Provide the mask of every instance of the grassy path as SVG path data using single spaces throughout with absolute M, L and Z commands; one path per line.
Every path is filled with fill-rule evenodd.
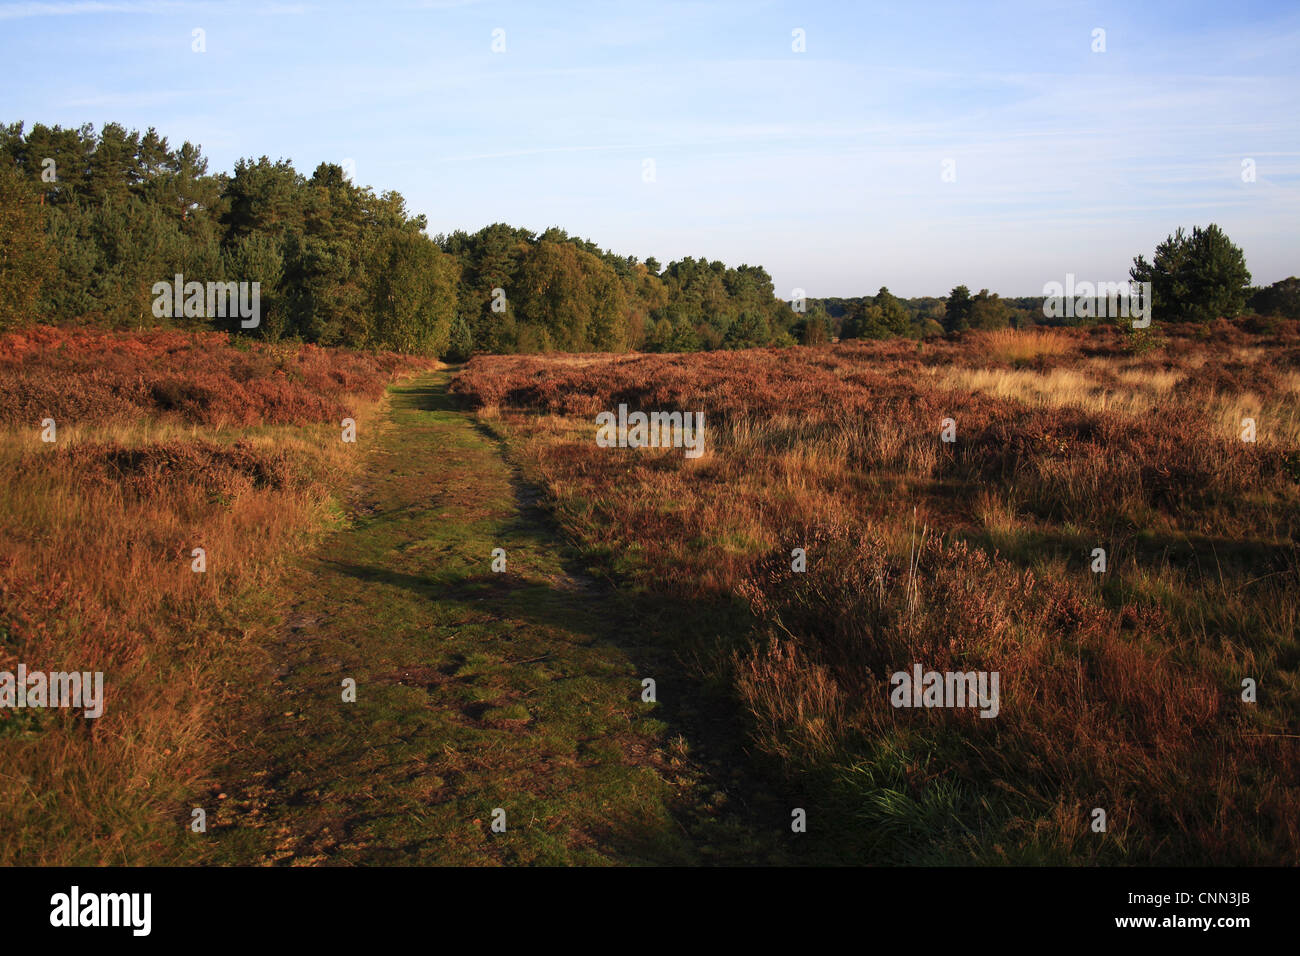
M 717 779 L 682 728 L 708 719 L 690 713 L 688 689 L 646 620 L 626 598 L 568 572 L 560 544 L 493 438 L 450 399 L 445 370 L 394 388 L 388 422 L 357 449 L 368 457 L 345 524 L 288 574 L 270 672 L 249 679 L 250 730 L 239 735 L 237 755 L 219 778 L 224 799 L 209 801 L 214 863 L 536 864 L 766 862 L 778 860 L 789 811 L 774 804 L 746 805 L 740 778 Z M 642 677 L 655 677 L 661 705 L 641 702 Z M 493 548 L 506 549 L 507 572 L 491 571 Z M 356 680 L 356 702 L 343 702 L 343 683 Z M 505 832 L 492 832 L 495 808 L 505 810 Z

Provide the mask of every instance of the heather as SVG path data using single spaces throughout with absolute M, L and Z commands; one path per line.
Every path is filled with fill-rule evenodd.
M 745 722 L 758 760 L 836 828 L 831 857 L 862 862 L 1295 863 L 1300 852 L 1293 722 L 1300 696 L 1295 669 L 1300 436 L 1293 410 L 1300 386 L 1294 322 L 1262 334 L 1239 322 L 1168 332 L 1159 348 L 1138 350 L 1118 329 L 971 332 L 945 338 L 708 355 L 475 359 L 454 386 L 504 436 L 545 491 L 558 521 L 603 574 L 690 605 L 739 605 L 744 616 L 682 654 L 689 665 L 716 676 Z M 642 409 L 704 410 L 707 453 L 696 462 L 671 449 L 602 449 L 594 443 L 594 415 L 623 403 Z M 889 677 L 918 663 L 927 669 L 1000 672 L 1002 708 L 994 720 L 963 709 L 899 709 L 889 705 Z M 1107 812 L 1106 833 L 1089 827 L 1096 807 Z M 1245 678 L 1259 686 L 1257 703 L 1242 700 Z M 805 549 L 807 570 L 792 571 L 793 549 Z M 945 418 L 955 424 L 955 442 L 940 441 Z M 1255 442 L 1242 440 L 1245 418 L 1255 419 Z
M 103 672 L 105 712 L 93 720 L 63 709 L 0 709 L 0 796 L 7 809 L 0 858 L 9 863 L 154 863 L 190 861 L 202 845 L 187 840 L 190 809 L 235 730 L 223 715 L 255 677 L 274 613 L 268 590 L 284 561 L 337 519 L 334 501 L 357 466 L 357 447 L 340 441 L 343 417 L 368 425 L 388 383 L 420 366 L 410 357 L 299 347 L 239 344 L 223 333 L 152 332 L 129 334 L 38 328 L 0 336 L 0 419 L 4 482 L 0 498 L 0 670 Z M 195 572 L 196 549 L 202 550 L 204 571 Z

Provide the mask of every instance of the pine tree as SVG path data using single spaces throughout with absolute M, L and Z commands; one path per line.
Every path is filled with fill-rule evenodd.
M 969 289 L 964 285 L 960 285 L 951 291 L 946 302 L 943 320 L 944 331 L 950 333 L 970 328 L 970 322 L 973 303 Z
M 52 263 L 47 249 L 46 228 L 46 208 L 42 203 L 42 193 L 15 164 L 0 155 L 0 330 L 31 323 L 36 317 L 34 309 L 40 287 L 51 271 Z
M 1137 282 L 1150 282 L 1152 291 L 1152 314 L 1155 319 L 1188 322 L 1207 322 L 1219 317 L 1233 318 L 1242 311 L 1248 297 L 1251 278 L 1242 252 L 1216 224 L 1203 228 L 1195 226 L 1190 236 L 1180 227 L 1158 245 L 1150 264 L 1142 255 L 1136 256 L 1129 276 Z

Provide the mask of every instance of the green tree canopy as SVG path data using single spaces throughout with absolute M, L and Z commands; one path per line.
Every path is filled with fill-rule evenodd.
M 465 357 L 475 351 L 694 349 L 791 342 L 797 315 L 775 296 L 771 278 L 762 267 L 688 258 L 667 264 L 614 253 L 554 225 L 541 233 L 501 224 L 428 238 L 425 217 L 408 213 L 401 195 L 354 185 L 336 163 L 322 163 L 307 177 L 286 160 L 240 158 L 231 174 L 211 174 L 199 146 L 186 142 L 175 148 L 153 128 L 142 133 L 114 124 L 67 129 L 17 123 L 0 127 L 0 166 L 5 166 L 5 275 L 10 290 L 7 321 L 68 321 L 122 326 L 202 321 L 245 334 L 331 345 L 374 346 Z M 259 283 L 260 325 L 249 331 L 231 317 L 155 317 L 153 285 L 181 274 L 187 282 Z M 37 282 L 44 265 L 58 262 L 45 283 Z
M 970 328 L 970 322 L 973 304 L 969 289 L 964 285 L 959 285 L 950 292 L 945 304 L 945 309 L 942 321 L 945 332 L 949 333 Z
M 1293 277 L 1287 277 L 1265 288 L 1256 290 L 1252 295 L 1248 303 L 1251 309 L 1262 315 L 1279 316 L 1294 319 L 1300 319 L 1300 279 Z
M 50 273 L 52 264 L 48 254 L 46 230 L 46 208 L 43 203 L 43 194 L 27 177 L 23 176 L 15 163 L 0 155 L 0 330 L 22 324 L 30 314 L 42 284 Z
M 968 325 L 974 329 L 994 329 L 1005 328 L 1010 324 L 1011 310 L 996 293 L 991 293 L 987 289 L 983 289 L 970 301 Z
M 1190 236 L 1180 227 L 1157 246 L 1153 259 L 1149 264 L 1142 255 L 1136 256 L 1129 275 L 1135 281 L 1152 283 L 1152 318 L 1183 322 L 1207 322 L 1219 317 L 1233 318 L 1242 311 L 1248 295 L 1251 278 L 1242 252 L 1216 224 L 1203 228 L 1195 226 Z

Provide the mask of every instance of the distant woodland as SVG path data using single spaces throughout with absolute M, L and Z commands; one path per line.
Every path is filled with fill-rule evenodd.
M 409 213 L 402 195 L 354 185 L 339 165 L 322 163 L 307 177 L 286 160 L 241 159 L 231 173 L 211 173 L 199 148 L 188 142 L 174 148 L 152 128 L 142 134 L 114 124 L 73 129 L 16 123 L 0 127 L 0 329 L 40 323 L 136 328 L 161 324 L 194 325 L 194 318 L 159 319 L 152 309 L 154 284 L 180 274 L 187 280 L 260 283 L 260 324 L 249 333 L 276 340 L 395 350 L 461 360 L 476 352 L 617 351 L 685 351 L 821 343 L 836 338 L 880 338 L 1044 323 L 1042 297 L 1008 299 L 960 286 L 943 298 L 898 299 L 883 287 L 873 296 L 782 301 L 764 267 L 688 258 L 662 266 L 655 259 L 616 254 L 554 226 L 540 233 L 499 223 L 474 232 L 428 235 L 426 217 Z M 1212 248 L 1217 276 L 1230 274 L 1229 290 L 1213 304 L 1221 312 L 1249 307 L 1272 314 L 1298 316 L 1300 281 L 1290 278 L 1265 289 L 1251 289 L 1240 253 L 1219 233 Z M 1183 263 L 1194 241 L 1179 232 L 1164 262 Z M 1201 288 L 1170 272 L 1165 289 Z M 202 325 L 235 329 L 237 320 L 204 318 Z M 1156 271 L 1163 260 L 1157 258 L 1134 266 Z

